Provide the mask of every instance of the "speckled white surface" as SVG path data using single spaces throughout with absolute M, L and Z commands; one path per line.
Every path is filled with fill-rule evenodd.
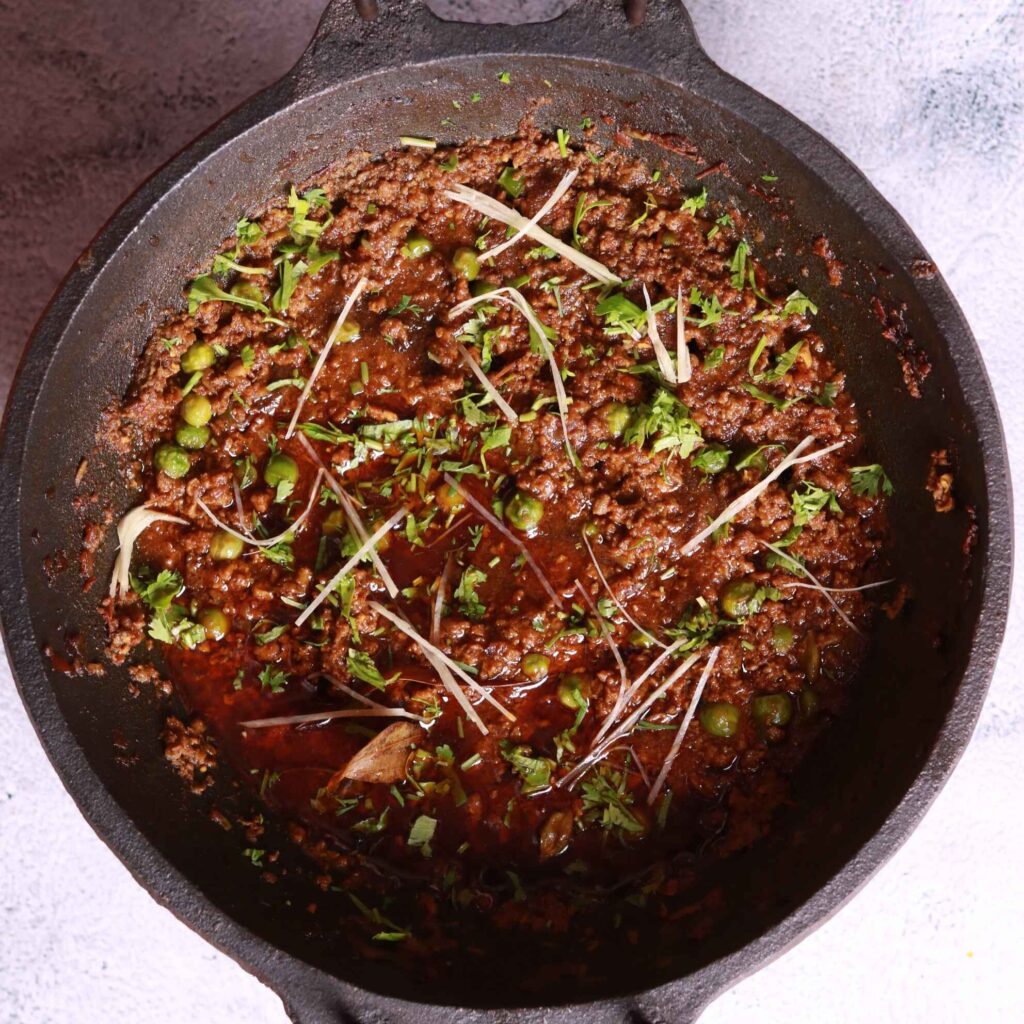
M 1024 469 L 1024 334 L 1019 307 L 1024 207 L 1024 9 L 1015 0 L 809 0 L 690 0 L 689 6 L 706 48 L 722 65 L 813 125 L 854 160 L 911 224 L 949 281 L 977 335 L 999 399 L 1013 463 Z M 701 1023 L 763 1022 L 851 1024 L 869 1021 L 989 1022 L 1024 1018 L 1024 871 L 1024 830 L 1019 781 L 1024 734 L 1024 610 L 1018 593 L 996 678 L 976 736 L 950 784 L 911 840 L 852 903 L 796 949 L 715 1001 Z M 276 997 L 155 904 L 83 822 L 48 765 L 17 699 L 5 663 L 0 674 L 0 1020 L 12 1024 L 80 1024 L 244 1021 L 248 1024 L 283 1024 L 286 1018 Z M 996 298 L 989 277 L 994 272 L 1007 292 Z

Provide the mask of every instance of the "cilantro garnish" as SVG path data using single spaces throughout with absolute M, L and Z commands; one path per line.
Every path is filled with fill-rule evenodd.
M 800 486 L 791 496 L 791 502 L 793 510 L 793 525 L 802 527 L 811 521 L 826 508 L 837 513 L 843 512 L 833 491 L 821 488 L 808 481 L 804 481 Z
M 455 590 L 453 596 L 463 614 L 472 621 L 477 621 L 482 618 L 487 608 L 481 601 L 475 589 L 487 580 L 487 573 L 476 567 L 470 566 L 465 569 Z
M 379 690 L 384 690 L 386 686 L 396 681 L 399 677 L 399 673 L 396 673 L 389 678 L 384 677 L 368 653 L 354 648 L 348 648 L 346 663 L 349 672 L 352 677 L 367 683 Z
M 659 387 L 651 402 L 640 406 L 624 432 L 624 441 L 641 448 L 647 441 L 653 441 L 651 448 L 652 452 L 668 451 L 670 456 L 675 455 L 686 459 L 702 442 L 702 435 L 699 425 L 691 416 L 689 409 L 668 390 Z
M 267 689 L 272 693 L 276 694 L 284 691 L 289 681 L 288 675 L 284 672 L 270 665 L 265 665 L 257 677 L 259 679 L 262 688 Z
M 851 488 L 855 494 L 874 498 L 878 496 L 880 492 L 888 496 L 894 494 L 894 487 L 880 464 L 872 464 L 850 468 Z

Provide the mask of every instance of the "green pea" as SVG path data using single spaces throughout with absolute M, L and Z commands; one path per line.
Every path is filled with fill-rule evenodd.
M 510 280 L 505 283 L 505 286 L 517 289 L 519 289 L 530 283 L 530 275 L 526 273 L 523 273 Z
M 176 445 L 162 444 L 156 450 L 154 454 L 154 462 L 155 468 L 173 479 L 180 479 L 188 473 L 191 465 L 188 453 Z
M 292 458 L 281 452 L 273 452 L 267 462 L 263 475 L 265 483 L 271 487 L 276 487 L 283 482 L 293 483 L 297 481 L 299 473 L 297 464 Z
M 820 700 L 818 694 L 813 690 L 808 688 L 801 691 L 799 698 L 799 704 L 801 712 L 805 717 L 813 717 L 819 712 Z
M 609 433 L 615 437 L 621 436 L 628 425 L 632 414 L 628 405 L 620 402 L 611 402 L 605 408 L 603 412 L 605 423 Z
M 208 399 L 200 395 L 190 394 L 182 401 L 181 410 L 182 418 L 186 424 L 196 427 L 203 427 L 209 422 L 212 416 L 212 406 Z
M 654 637 L 635 628 L 630 634 L 628 639 L 629 645 L 642 649 L 650 649 L 655 645 L 655 641 Z
M 455 252 L 452 259 L 453 270 L 469 282 L 475 281 L 480 271 L 479 261 L 475 251 L 467 247 L 460 247 Z
M 525 676 L 532 681 L 538 681 L 547 677 L 550 665 L 550 660 L 547 656 L 537 653 L 532 653 L 527 655 L 522 659 L 521 666 L 522 671 Z
M 433 250 L 433 243 L 418 231 L 413 231 L 407 236 L 405 244 L 402 249 L 402 255 L 412 259 L 418 259 L 429 253 Z
M 578 673 L 570 673 L 560 680 L 557 689 L 558 700 L 566 707 L 575 710 L 586 706 L 591 688 L 591 682 L 588 676 Z
M 517 491 L 505 508 L 505 517 L 514 527 L 525 532 L 529 532 L 536 529 L 544 514 L 544 506 L 540 500 L 522 491 Z
M 209 426 L 193 426 L 187 423 L 182 423 L 176 428 L 175 439 L 178 445 L 185 449 L 196 450 L 203 448 L 209 440 L 210 436 Z
M 207 638 L 215 640 L 222 640 L 231 627 L 228 617 L 218 608 L 207 608 L 199 612 L 198 622 L 205 629 Z
M 772 637 L 772 642 L 775 652 L 781 655 L 788 652 L 791 648 L 793 644 L 794 638 L 792 629 L 787 625 L 783 623 L 777 623 L 773 626 Z
M 790 722 L 792 715 L 792 702 L 790 696 L 785 693 L 757 696 L 752 703 L 752 711 L 756 720 L 766 727 L 782 727 Z
M 263 303 L 263 295 L 258 285 L 254 281 L 240 280 L 231 286 L 230 293 L 234 296 L 255 302 Z
M 348 521 L 342 509 L 334 509 L 323 519 L 322 529 L 324 533 L 333 534 L 341 533 L 347 529 Z
M 216 355 L 213 348 L 205 343 L 197 342 L 184 352 L 180 361 L 180 369 L 185 372 L 190 373 L 207 369 L 215 363 Z
M 744 618 L 756 611 L 758 606 L 754 599 L 757 589 L 755 582 L 747 580 L 738 580 L 728 583 L 723 589 L 720 599 L 722 611 L 732 619 L 739 619 Z
M 361 334 L 361 326 L 357 321 L 346 318 L 345 322 L 338 329 L 335 338 L 336 342 L 344 344 L 353 342 L 359 338 Z
M 701 709 L 699 717 L 702 726 L 707 733 L 713 736 L 721 738 L 729 738 L 735 735 L 739 726 L 740 712 L 738 708 L 727 702 L 713 702 L 704 705 Z
M 241 556 L 245 546 L 244 542 L 239 538 L 224 530 L 218 530 L 211 539 L 209 553 L 214 560 L 223 561 L 228 561 L 236 559 Z
M 470 283 L 470 294 L 476 297 L 495 291 L 500 286 L 493 282 L 483 279 L 476 279 Z

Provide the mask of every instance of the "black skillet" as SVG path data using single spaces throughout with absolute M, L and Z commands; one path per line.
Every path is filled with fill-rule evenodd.
M 26 705 L 53 764 L 89 822 L 158 901 L 280 993 L 291 1016 L 299 1022 L 498 1020 L 692 1020 L 715 994 L 780 954 L 842 905 L 911 832 L 962 754 L 980 710 L 1005 625 L 1010 578 L 1011 512 L 1005 448 L 993 396 L 973 338 L 949 290 L 906 225 L 846 159 L 805 125 L 716 67 L 701 49 L 684 9 L 670 0 L 652 3 L 642 24 L 628 24 L 618 0 L 581 0 L 557 21 L 510 27 L 443 23 L 416 2 L 385 2 L 377 20 L 361 20 L 348 3 L 333 0 L 307 52 L 288 76 L 225 119 L 146 183 L 120 210 L 75 265 L 42 319 L 25 353 L 6 411 L 0 490 L 1 591 L 5 644 Z M 402 964 L 356 957 L 343 930 L 330 927 L 330 896 L 312 888 L 304 861 L 273 828 L 264 843 L 283 848 L 277 885 L 267 885 L 239 854 L 245 839 L 210 822 L 209 809 L 242 799 L 225 769 L 203 800 L 188 798 L 163 760 L 158 734 L 166 709 L 146 695 L 130 699 L 124 671 L 77 679 L 57 670 L 44 649 L 98 651 L 102 638 L 95 609 L 114 554 L 109 536 L 98 555 L 95 586 L 83 593 L 77 571 L 44 572 L 44 556 L 78 551 L 84 524 L 97 510 L 73 508 L 75 470 L 92 445 L 100 410 L 128 385 L 137 353 L 164 308 L 180 306 L 183 283 L 244 212 L 253 212 L 351 147 L 382 152 L 402 134 L 434 135 L 442 141 L 510 133 L 538 96 L 537 123 L 548 130 L 594 116 L 606 141 L 612 134 L 599 115 L 636 130 L 677 134 L 696 148 L 698 161 L 639 141 L 635 151 L 671 166 L 689 183 L 700 170 L 725 162 L 702 181 L 718 201 L 735 198 L 765 235 L 756 245 L 774 277 L 790 281 L 820 303 L 819 321 L 864 416 L 869 445 L 894 479 L 895 571 L 912 595 L 899 618 L 882 620 L 850 714 L 834 726 L 797 780 L 797 799 L 769 838 L 726 863 L 715 883 L 723 899 L 724 924 L 709 935 L 666 943 L 656 924 L 637 911 L 638 940 L 631 944 L 609 910 L 602 947 L 586 953 L 591 981 L 543 983 L 541 968 L 564 955 L 582 957 L 570 937 L 507 946 L 490 934 L 466 936 L 466 952 L 443 958 L 429 985 Z M 116 515 L 135 503 L 111 465 L 94 455 L 84 481 Z M 938 515 L 926 486 L 932 452 L 945 449 L 954 471 L 956 508 Z M 842 286 L 833 288 L 809 240 L 824 233 L 844 267 Z

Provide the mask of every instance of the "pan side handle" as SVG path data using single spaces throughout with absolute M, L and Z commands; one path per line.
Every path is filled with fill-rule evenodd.
M 586 1004 L 555 1009 L 477 1011 L 410 1003 L 400 1004 L 368 995 L 342 1000 L 322 989 L 283 998 L 285 1012 L 292 1024 L 653 1024 L 695 1024 L 714 993 L 677 984 L 635 998 L 612 1003 Z
M 491 0 L 470 6 L 470 0 L 329 0 L 313 39 L 292 72 L 292 89 L 298 99 L 342 82 L 351 81 L 378 71 L 457 56 L 490 53 L 557 53 L 630 65 L 645 69 L 654 67 L 667 76 L 685 76 L 697 64 L 708 62 L 682 0 Z

